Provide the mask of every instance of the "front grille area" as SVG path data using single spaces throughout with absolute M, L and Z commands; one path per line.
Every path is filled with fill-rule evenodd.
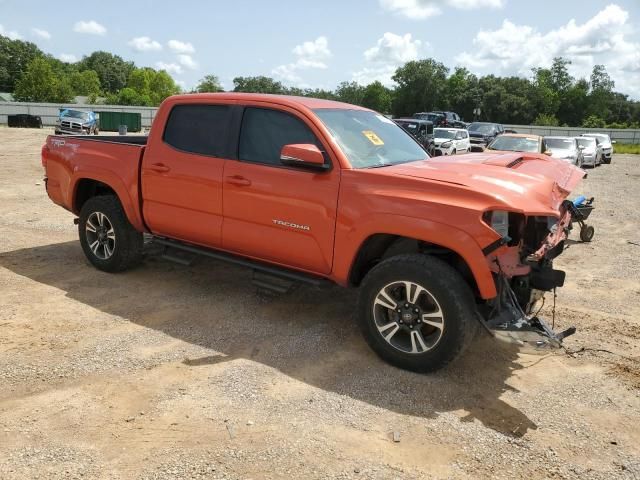
M 81 132 L 82 130 L 82 124 L 77 122 L 66 121 L 62 121 L 61 124 L 61 128 L 66 129 L 64 130 L 69 130 Z

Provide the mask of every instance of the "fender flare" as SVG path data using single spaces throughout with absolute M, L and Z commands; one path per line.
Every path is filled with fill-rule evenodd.
M 358 253 L 369 237 L 378 234 L 386 234 L 415 239 L 443 247 L 453 251 L 462 258 L 469 268 L 476 282 L 480 295 L 484 299 L 494 298 L 497 294 L 495 283 L 491 271 L 481 248 L 469 234 L 453 226 L 415 217 L 392 214 L 376 214 L 375 216 L 360 220 L 357 224 L 357 228 L 345 229 L 340 226 L 336 229 L 336 247 L 334 263 L 334 276 L 336 281 L 341 284 L 346 285 L 356 260 Z

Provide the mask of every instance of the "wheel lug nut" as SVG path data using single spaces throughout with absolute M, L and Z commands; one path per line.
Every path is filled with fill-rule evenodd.
M 408 327 L 411 329 L 413 329 L 413 326 L 411 325 Z
M 420 312 L 419 311 L 418 308 L 415 308 L 414 311 L 416 313 Z
M 397 313 L 401 313 L 401 309 L 399 308 L 395 311 L 397 311 Z
M 405 305 L 405 308 L 409 308 L 409 304 L 407 302 Z
M 399 320 L 399 323 L 402 324 L 404 323 L 403 320 Z

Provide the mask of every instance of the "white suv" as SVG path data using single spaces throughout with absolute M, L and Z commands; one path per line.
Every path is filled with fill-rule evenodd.
M 434 148 L 434 156 L 449 155 L 454 155 L 458 153 L 467 152 L 470 150 L 470 140 L 468 131 L 466 129 L 448 128 L 436 128 L 433 130 Z
M 582 137 L 588 137 L 597 138 L 599 143 L 602 148 L 602 163 L 610 164 L 612 159 L 613 146 L 616 142 L 611 140 L 608 134 L 592 133 L 587 133 L 585 134 L 581 134 Z

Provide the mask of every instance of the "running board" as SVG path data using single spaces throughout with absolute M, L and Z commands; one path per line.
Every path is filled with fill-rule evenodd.
M 203 247 L 192 245 L 162 237 L 158 237 L 154 236 L 152 242 L 153 243 L 192 254 L 199 255 L 252 269 L 257 273 L 266 275 L 259 276 L 258 282 L 260 287 L 275 286 L 270 289 L 275 291 L 284 289 L 284 284 L 277 287 L 274 278 L 277 278 L 280 282 L 287 281 L 291 283 L 302 283 L 318 287 L 324 287 L 332 285 L 330 281 L 321 277 L 281 267 L 276 266 L 228 253 Z M 175 261 L 175 255 L 170 255 L 169 260 Z M 289 285 L 285 291 L 289 290 L 291 285 Z M 256 275 L 254 273 L 254 283 L 256 283 L 255 279 Z

